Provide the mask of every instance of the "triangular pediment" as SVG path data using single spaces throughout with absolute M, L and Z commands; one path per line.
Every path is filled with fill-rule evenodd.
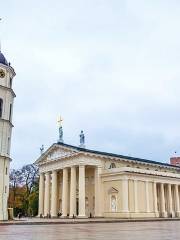
M 108 191 L 109 194 L 118 193 L 119 191 L 113 187 L 111 187 Z
M 38 164 L 42 164 L 46 162 L 52 161 L 60 159 L 62 159 L 76 155 L 80 152 L 79 151 L 71 148 L 69 147 L 65 147 L 57 144 L 53 144 L 50 148 L 45 151 L 37 160 L 35 163 L 38 165 Z

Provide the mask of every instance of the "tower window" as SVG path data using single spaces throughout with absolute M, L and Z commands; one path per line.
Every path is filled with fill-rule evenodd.
M 10 152 L 10 137 L 8 137 L 7 152 L 8 155 Z
M 3 101 L 4 100 L 0 99 L 0 118 L 2 118 L 3 108 Z
M 11 114 L 12 116 L 12 104 L 10 104 L 9 119 L 10 122 L 11 120 L 11 116 L 12 118 Z
M 8 168 L 6 166 L 6 176 L 8 172 Z
M 12 86 L 12 78 L 10 76 L 10 89 Z

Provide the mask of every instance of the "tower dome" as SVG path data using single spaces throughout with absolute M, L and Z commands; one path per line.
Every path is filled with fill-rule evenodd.
M 2 53 L 0 51 L 0 64 L 7 65 L 8 66 L 9 65 L 6 59 Z

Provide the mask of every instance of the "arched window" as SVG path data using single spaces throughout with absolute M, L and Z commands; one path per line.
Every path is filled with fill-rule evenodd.
M 11 121 L 12 115 L 12 104 L 10 104 L 9 119 L 9 121 Z
M 109 169 L 114 168 L 116 168 L 116 164 L 115 163 L 111 163 Z
M 10 152 L 10 137 L 8 137 L 7 152 L 8 155 Z
M 3 108 L 3 101 L 4 100 L 0 99 L 0 118 L 2 118 Z
M 10 88 L 12 88 L 12 78 L 10 76 Z

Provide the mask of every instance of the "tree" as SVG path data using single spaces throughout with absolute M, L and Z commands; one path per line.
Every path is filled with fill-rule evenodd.
M 38 198 L 38 180 L 39 176 L 38 169 L 35 165 L 31 164 L 23 166 L 20 170 L 15 170 L 13 169 L 10 173 L 10 194 L 9 203 L 14 209 L 18 211 L 20 209 L 26 215 L 33 215 L 37 214 Z
M 11 206 L 11 207 L 15 208 L 15 203 L 17 191 L 18 187 L 19 187 L 21 175 L 21 171 L 19 170 L 12 169 L 10 172 L 10 191 L 12 191 L 13 195 L 13 200 Z

